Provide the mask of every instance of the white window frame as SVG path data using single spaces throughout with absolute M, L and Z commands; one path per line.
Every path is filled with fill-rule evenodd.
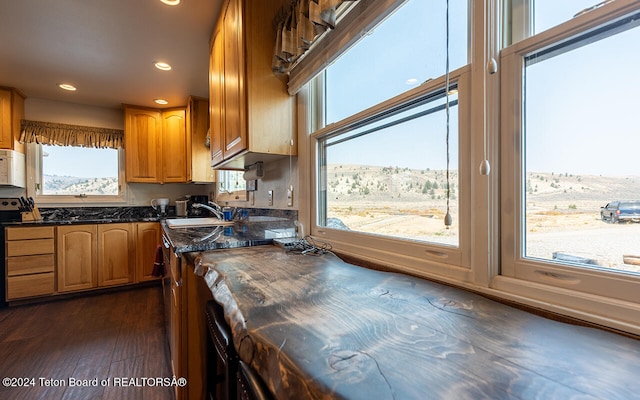
M 28 196 L 33 197 L 35 202 L 41 205 L 53 206 L 58 205 L 99 205 L 103 204 L 116 205 L 127 204 L 127 188 L 125 172 L 125 164 L 124 149 L 118 149 L 118 181 L 119 191 L 118 195 L 88 195 L 84 196 L 76 195 L 41 195 L 43 169 L 42 171 L 42 145 L 34 143 L 26 143 L 27 175 L 27 192 Z
M 391 237 L 329 228 L 318 224 L 318 213 L 321 202 L 319 196 L 319 186 L 318 155 L 320 139 L 338 130 L 415 99 L 443 89 L 445 85 L 445 77 L 431 80 L 420 86 L 342 120 L 319 129 L 311 135 L 312 147 L 311 153 L 312 183 L 313 193 L 311 199 L 311 234 L 320 239 L 331 243 L 334 249 L 367 260 L 392 266 L 397 269 L 412 273 L 441 275 L 455 280 L 468 281 L 472 279 L 470 252 L 471 230 L 470 216 L 471 212 L 470 177 L 470 74 L 471 69 L 468 65 L 450 73 L 450 81 L 458 85 L 459 146 L 458 151 L 459 188 L 458 197 L 460 214 L 459 229 L 459 243 L 456 247 L 427 242 L 419 242 Z
M 216 198 L 215 196 L 216 202 L 222 203 L 237 202 L 246 202 L 248 199 L 248 190 L 230 190 L 231 186 L 229 183 L 231 178 L 231 174 L 240 174 L 243 172 L 239 170 L 218 170 L 217 173 Z
M 527 55 L 613 21 L 640 9 L 637 1 L 618 0 L 536 35 L 520 41 L 502 51 L 501 60 L 502 76 L 501 93 L 502 99 L 501 116 L 501 275 L 494 278 L 491 284 L 492 288 L 503 291 L 532 305 L 541 305 L 545 308 L 589 321 L 636 333 L 640 333 L 640 277 L 619 272 L 577 268 L 566 263 L 525 258 L 523 252 L 525 235 L 522 231 L 522 217 L 525 211 L 523 188 L 526 183 L 523 177 L 523 84 L 524 60 Z

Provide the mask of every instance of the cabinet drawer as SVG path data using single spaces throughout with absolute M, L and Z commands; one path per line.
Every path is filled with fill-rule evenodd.
M 6 228 L 6 240 L 18 240 L 31 239 L 54 238 L 54 226 L 47 226 L 45 227 L 24 227 Z
M 54 253 L 55 246 L 53 237 L 49 239 L 19 240 L 11 241 L 6 241 L 7 249 L 7 257 L 30 255 L 45 254 Z
M 54 258 L 54 254 L 45 254 L 41 255 L 36 255 L 13 257 L 7 258 L 7 275 L 11 277 L 12 276 L 50 272 L 54 272 L 55 261 Z
M 8 277 L 7 280 L 7 300 L 17 299 L 19 298 L 45 295 L 54 293 L 54 272 L 49 273 Z

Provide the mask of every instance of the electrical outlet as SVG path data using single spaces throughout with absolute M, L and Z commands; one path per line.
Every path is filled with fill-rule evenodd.
M 287 206 L 292 207 L 293 205 L 293 186 L 290 186 L 287 191 Z
M 269 206 L 273 206 L 273 190 L 269 190 L 268 193 L 268 204 Z

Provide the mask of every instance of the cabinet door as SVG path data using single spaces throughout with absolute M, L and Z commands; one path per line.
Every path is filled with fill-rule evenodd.
M 210 56 L 210 141 L 210 146 L 211 166 L 224 161 L 223 144 L 225 132 L 224 117 L 224 37 L 224 33 L 221 28 L 214 36 Z
M 157 246 L 160 242 L 161 238 L 160 224 L 156 222 L 144 222 L 136 224 L 136 278 L 137 282 L 141 282 L 158 279 L 152 275 Z
M 224 145 L 224 156 L 225 160 L 247 149 L 248 145 L 247 139 L 246 120 L 245 73 L 244 54 L 242 5 L 239 0 L 230 0 L 223 20 L 224 42 L 224 118 L 225 122 Z
M 186 128 L 186 113 L 184 108 L 179 109 L 169 110 L 162 110 L 162 144 L 163 154 L 162 158 L 158 160 L 161 165 L 163 182 L 181 182 L 183 183 L 187 181 L 187 151 Z
M 104 224 L 97 226 L 98 240 L 98 286 L 107 286 L 124 284 L 133 282 L 133 273 L 135 262 L 135 240 L 133 230 L 133 225 L 129 223 Z
M 57 232 L 57 251 L 56 255 L 58 270 L 57 274 L 58 286 L 58 292 L 65 292 L 79 290 L 90 289 L 97 286 L 97 263 L 96 259 L 97 231 L 96 225 L 79 225 L 75 226 L 60 226 L 56 228 Z
M 11 109 L 12 111 L 11 102 L 11 92 L 7 90 L 0 89 L 0 148 L 6 149 L 11 148 L 12 141 L 12 126 Z
M 209 147 L 207 147 L 207 142 L 211 140 L 207 137 L 209 130 L 209 103 L 208 99 L 202 98 L 190 97 L 187 112 L 187 136 L 190 140 L 191 156 L 191 164 L 189 180 L 193 182 L 215 182 L 215 178 L 214 171 L 211 167 L 211 156 Z
M 162 182 L 161 164 L 162 152 L 162 123 L 161 114 L 159 110 L 126 107 L 125 112 L 125 169 L 127 182 L 135 182 L 158 183 Z
M 13 149 L 24 153 L 24 145 L 19 143 L 19 139 L 21 127 L 21 120 L 24 119 L 24 98 L 19 92 L 14 89 L 4 88 L 0 88 L 0 148 L 5 149 Z

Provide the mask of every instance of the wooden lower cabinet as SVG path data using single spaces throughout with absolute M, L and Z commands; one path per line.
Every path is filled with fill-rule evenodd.
M 196 275 L 193 263 L 188 263 L 183 257 L 183 274 L 186 305 L 182 308 L 185 316 L 184 327 L 185 331 L 182 335 L 186 338 L 183 348 L 183 358 L 189 383 L 186 394 L 189 400 L 207 398 L 207 343 L 209 339 L 209 330 L 207 324 L 205 312 L 207 302 L 213 299 L 213 295 L 203 276 Z
M 88 224 L 31 227 L 5 227 L 6 270 L 6 300 L 10 301 L 39 296 L 45 296 L 77 291 L 92 290 L 101 287 L 130 284 L 160 279 L 152 275 L 156 249 L 161 237 L 161 228 L 159 222 L 142 222 L 136 223 Z
M 155 257 L 155 252 L 160 236 L 160 224 L 156 222 L 146 222 L 142 223 L 115 223 L 109 224 L 57 226 L 58 292 L 85 290 L 101 287 L 130 284 L 155 279 L 151 274 Z
M 58 292 L 66 292 L 91 289 L 97 287 L 97 225 L 70 225 L 56 227 L 57 247 L 57 269 Z
M 11 227 L 6 229 L 6 289 L 6 301 L 39 296 L 50 295 L 55 292 L 55 261 L 54 256 L 55 250 L 54 227 Z
M 160 279 L 152 275 L 156 252 L 157 247 L 161 240 L 161 228 L 159 223 L 155 222 L 141 222 L 136 224 L 136 282 L 142 282 Z
M 105 286 L 120 285 L 134 282 L 134 274 L 136 258 L 135 255 L 136 247 L 135 226 L 131 223 L 115 223 L 113 224 L 103 224 L 97 226 L 98 258 L 97 268 L 98 272 L 98 286 L 102 287 Z

